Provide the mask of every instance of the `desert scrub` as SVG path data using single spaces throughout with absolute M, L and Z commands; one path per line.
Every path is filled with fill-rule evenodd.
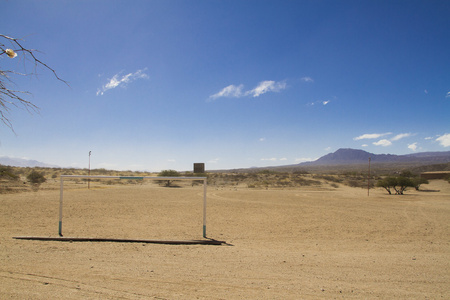
M 313 178 L 319 179 L 323 179 L 323 180 L 331 182 L 340 183 L 344 180 L 343 179 L 330 175 L 314 175 Z
M 317 180 L 307 179 L 300 177 L 293 179 L 293 183 L 294 182 L 298 185 L 303 186 L 320 185 L 321 185 L 321 182 Z
M 19 176 L 15 174 L 13 168 L 9 166 L 6 166 L 0 165 L 0 179 L 13 180 L 18 180 L 19 178 Z
M 27 180 L 32 184 L 39 185 L 45 182 L 46 180 L 45 175 L 44 177 L 44 172 L 39 172 L 34 170 L 29 174 L 27 176 Z

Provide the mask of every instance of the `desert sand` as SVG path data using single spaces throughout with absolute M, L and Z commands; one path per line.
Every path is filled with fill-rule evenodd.
M 0 195 L 0 299 L 344 299 L 450 299 L 450 184 L 442 180 L 433 180 L 421 187 L 429 191 L 408 190 L 405 195 L 388 195 L 383 189 L 372 189 L 368 197 L 367 190 L 342 186 L 337 188 L 315 187 L 282 190 L 208 187 L 207 238 L 226 241 L 226 245 L 178 245 L 102 242 L 70 242 L 19 240 L 12 238 L 19 236 L 57 237 L 58 230 L 59 188 L 55 187 L 32 192 Z M 88 237 L 171 240 L 189 240 L 202 239 L 202 187 L 165 188 L 149 183 L 138 185 L 93 185 L 89 190 L 85 183 L 67 185 L 64 191 L 63 234 L 67 237 Z

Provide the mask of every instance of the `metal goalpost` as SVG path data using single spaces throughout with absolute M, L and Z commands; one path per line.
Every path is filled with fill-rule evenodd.
M 206 208 L 207 200 L 206 196 L 207 192 L 207 177 L 158 177 L 146 176 L 142 177 L 132 176 L 101 176 L 69 175 L 61 175 L 60 180 L 60 184 L 59 219 L 59 227 L 58 232 L 60 237 L 64 236 L 62 234 L 63 206 L 63 201 L 64 179 L 76 178 L 91 179 L 108 179 L 143 180 L 203 180 L 203 188 L 204 192 L 203 197 L 203 237 L 206 238 Z

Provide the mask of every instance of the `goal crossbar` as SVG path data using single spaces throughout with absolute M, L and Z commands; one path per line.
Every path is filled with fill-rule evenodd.
M 59 217 L 59 226 L 58 233 L 62 238 L 62 230 L 63 208 L 63 201 L 64 179 L 76 178 L 89 179 L 114 179 L 137 180 L 192 180 L 202 180 L 203 182 L 203 218 L 203 237 L 206 238 L 206 208 L 207 200 L 206 196 L 207 192 L 207 177 L 163 177 L 145 176 L 141 177 L 137 176 L 112 176 L 90 175 L 60 175 L 60 194 Z

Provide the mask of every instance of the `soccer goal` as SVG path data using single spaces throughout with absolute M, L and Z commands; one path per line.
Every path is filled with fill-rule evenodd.
M 146 176 L 142 177 L 128 176 L 95 176 L 73 175 L 61 175 L 60 180 L 59 222 L 59 226 L 58 230 L 59 236 L 63 236 L 62 232 L 63 224 L 63 214 L 64 192 L 64 181 L 72 179 L 85 179 L 89 180 L 102 179 L 107 179 L 130 180 L 156 180 L 158 181 L 177 180 L 203 181 L 203 237 L 206 238 L 206 216 L 207 194 L 207 177 L 156 177 Z

